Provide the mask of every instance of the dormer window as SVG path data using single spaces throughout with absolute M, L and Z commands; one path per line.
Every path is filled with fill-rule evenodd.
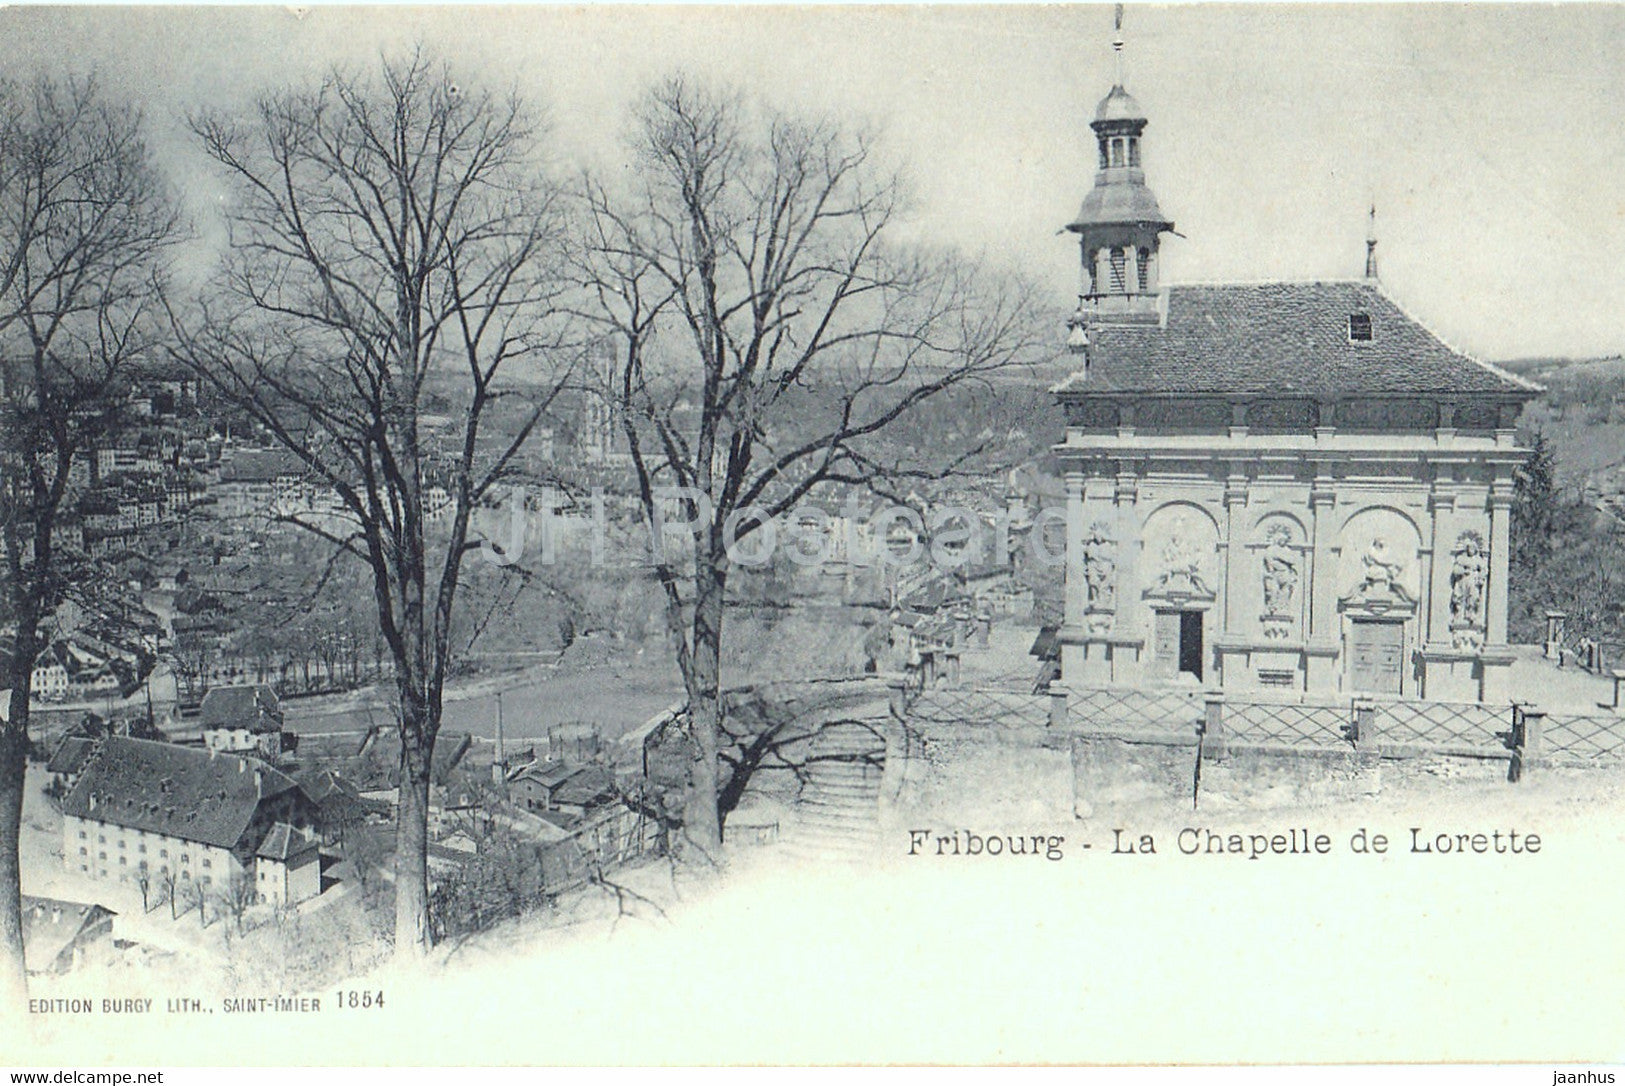
M 1371 315 L 1364 313 L 1351 313 L 1348 318 L 1348 337 L 1351 342 L 1370 342 L 1373 338 L 1373 328 Z

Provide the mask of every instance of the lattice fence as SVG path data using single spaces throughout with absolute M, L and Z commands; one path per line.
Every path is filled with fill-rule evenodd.
M 974 689 L 970 690 L 933 689 L 922 692 L 910 705 L 908 711 L 910 720 L 922 723 L 1046 726 L 1049 722 L 1051 695 Z
M 1376 702 L 1374 709 L 1374 725 L 1383 743 L 1442 747 L 1503 748 L 1509 744 L 1512 728 L 1511 708 L 1471 703 L 1412 701 Z
M 1551 714 L 1544 717 L 1543 742 L 1548 756 L 1554 761 L 1572 764 L 1586 764 L 1597 761 L 1625 758 L 1625 716 L 1610 714 L 1565 715 Z
M 1226 701 L 1223 712 L 1223 733 L 1227 739 L 1245 743 L 1323 748 L 1346 747 L 1353 742 L 1353 717 L 1349 705 L 1319 705 L 1246 701 Z
M 1073 725 L 1088 730 L 1160 731 L 1192 733 L 1205 712 L 1202 692 L 1098 689 L 1074 693 L 1069 699 L 1068 714 Z

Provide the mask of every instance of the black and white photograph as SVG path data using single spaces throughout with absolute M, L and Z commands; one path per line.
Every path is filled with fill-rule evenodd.
M 1608 4 L 4 6 L 0 28 L 0 1064 L 68 1076 L 120 1068 L 139 1086 L 184 1069 L 737 1065 L 1521 1066 L 1528 1082 L 1609 1082 L 1625 1055 L 1625 327 L 1625 7 Z

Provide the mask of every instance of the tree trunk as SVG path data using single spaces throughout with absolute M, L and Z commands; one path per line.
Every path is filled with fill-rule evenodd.
M 718 807 L 718 737 L 721 716 L 720 643 L 725 585 L 724 576 L 711 562 L 697 558 L 699 569 L 693 619 L 689 673 L 686 677 L 693 738 L 696 746 L 691 785 L 685 812 L 685 837 L 709 856 L 717 857 L 721 843 L 721 824 Z
M 20 891 L 20 824 L 24 795 L 27 750 L 26 723 L 19 729 L 15 719 L 0 732 L 0 972 L 0 991 L 9 1007 L 15 1011 L 27 997 Z M 14 694 L 12 701 L 13 713 L 25 698 Z
M 36 652 L 36 623 L 27 607 L 19 609 L 13 659 L 4 681 L 10 688 L 9 721 L 0 727 L 0 993 L 13 1008 L 27 996 L 21 903 L 20 830 L 26 779 L 32 667 Z
M 427 869 L 427 821 L 430 793 L 431 745 L 422 741 L 424 721 L 403 720 L 397 817 L 395 953 L 397 958 L 414 959 L 426 954 L 432 943 L 429 912 Z M 403 713 L 424 714 L 423 708 L 409 709 L 403 705 Z

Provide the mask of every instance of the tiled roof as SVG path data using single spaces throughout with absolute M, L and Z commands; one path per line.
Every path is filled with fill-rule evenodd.
M 284 862 L 318 848 L 317 842 L 285 823 L 278 822 L 272 827 L 254 854 L 258 857 Z
M 280 478 L 305 476 L 309 470 L 295 454 L 282 449 L 266 450 L 235 450 L 229 459 L 221 461 L 220 482 L 270 482 Z
M 1087 378 L 1079 371 L 1054 389 L 1060 395 L 1100 392 L 1249 394 L 1327 398 L 1350 395 L 1441 393 L 1532 396 L 1540 387 L 1453 350 L 1408 315 L 1371 282 L 1349 281 L 1182 286 L 1168 288 L 1166 319 L 1159 325 L 1118 325 L 1099 328 Z M 1349 316 L 1369 315 L 1373 337 L 1364 343 L 1349 340 Z
M 577 772 L 572 773 L 555 791 L 553 797 L 555 803 L 589 806 L 615 796 L 615 775 L 606 767 L 593 765 L 583 767 Z
M 21 901 L 25 955 L 28 970 L 34 973 L 50 969 L 64 952 L 84 933 L 96 927 L 99 922 L 117 915 L 100 904 L 79 902 L 23 895 Z
M 95 741 L 84 736 L 65 736 L 46 766 L 48 773 L 68 775 L 76 774 L 81 771 L 94 750 Z
M 515 783 L 522 781 L 532 781 L 549 788 L 556 787 L 578 771 L 580 767 L 561 762 L 546 762 L 529 764 L 509 778 Z
M 279 731 L 280 706 L 276 694 L 269 686 L 261 684 L 249 686 L 217 687 L 206 692 L 201 705 L 201 726 L 205 728 L 224 727 L 240 727 L 255 731 Z
M 62 804 L 64 815 L 86 818 L 230 849 L 238 845 L 261 801 L 298 787 L 291 778 L 257 760 L 147 740 L 111 737 L 105 739 Z

